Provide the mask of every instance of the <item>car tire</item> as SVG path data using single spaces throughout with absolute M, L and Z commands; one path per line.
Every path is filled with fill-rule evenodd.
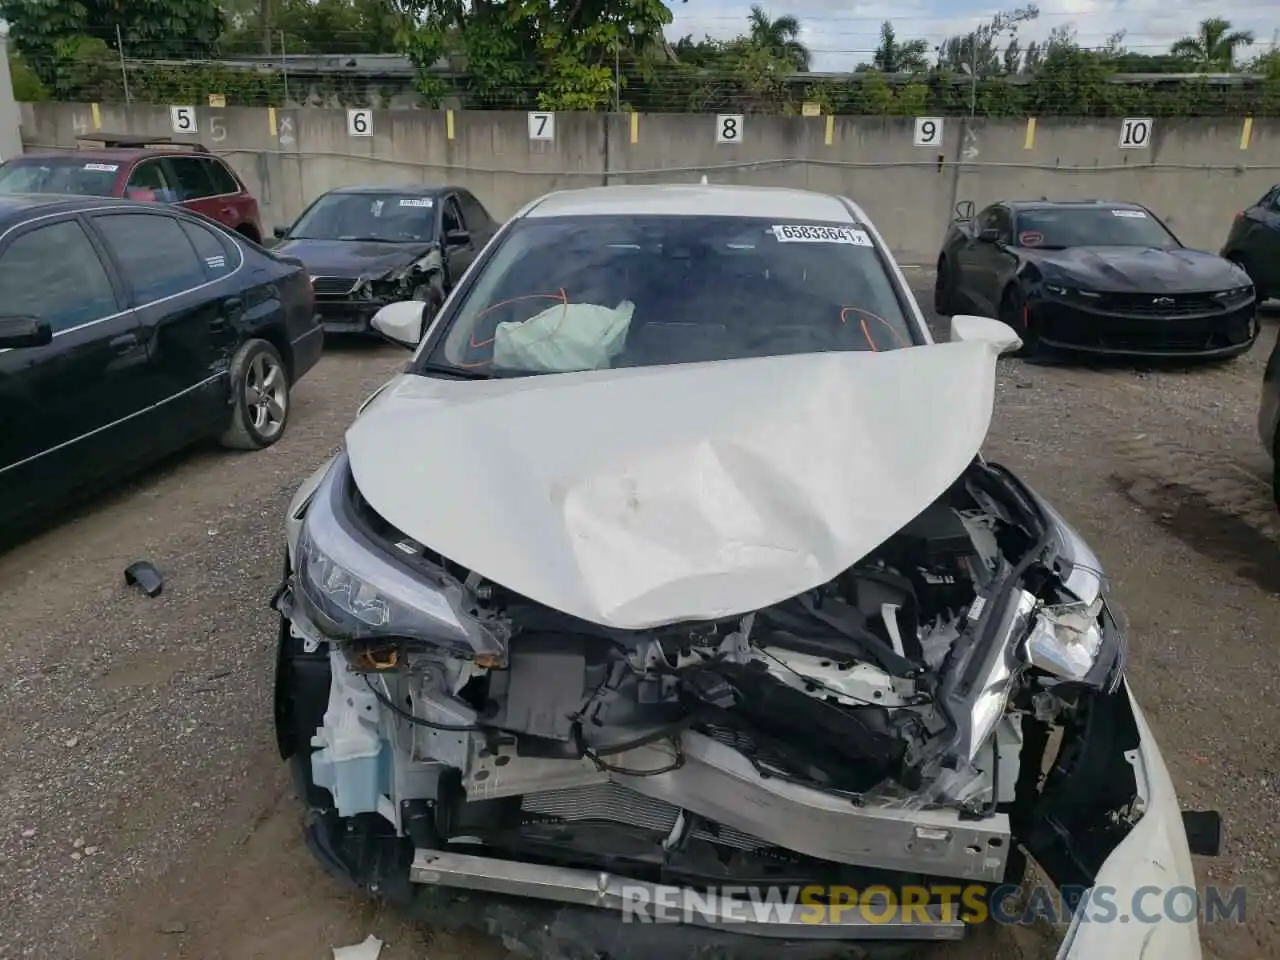
M 259 450 L 274 444 L 284 434 L 291 405 L 289 375 L 279 352 L 271 343 L 260 339 L 251 339 L 241 346 L 233 358 L 229 369 L 231 410 L 228 423 L 218 441 L 227 448 L 242 450 Z
M 950 316 L 954 314 L 954 280 L 949 262 L 943 255 L 938 261 L 935 274 L 934 305 L 934 312 L 940 316 Z
M 1005 291 L 1001 299 L 998 319 L 1013 329 L 1022 340 L 1022 345 L 1014 355 L 1018 357 L 1027 358 L 1035 356 L 1039 351 L 1039 335 L 1031 319 L 1022 290 L 1017 284 L 1012 284 Z

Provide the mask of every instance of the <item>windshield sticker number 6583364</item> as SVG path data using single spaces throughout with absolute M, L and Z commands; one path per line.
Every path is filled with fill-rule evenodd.
M 854 228 L 805 224 L 783 224 L 772 226 L 771 230 L 779 242 L 806 242 L 835 243 L 868 247 L 872 245 L 869 235 L 865 232 Z

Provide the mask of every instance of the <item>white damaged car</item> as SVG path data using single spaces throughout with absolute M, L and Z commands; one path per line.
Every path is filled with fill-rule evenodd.
M 736 902 L 780 890 L 1019 884 L 1030 855 L 1064 892 L 1106 889 L 1117 904 L 1144 887 L 1195 887 L 1190 851 L 1216 853 L 1221 819 L 1181 811 L 1159 750 L 1125 680 L 1126 629 L 1096 555 L 1041 497 L 979 453 L 991 419 L 997 357 L 1020 346 L 1014 331 L 989 318 L 954 317 L 950 343 L 934 343 L 905 279 L 869 219 L 848 199 L 794 190 L 707 186 L 616 186 L 551 194 L 527 206 L 495 235 L 425 332 L 419 303 L 386 306 L 372 325 L 417 353 L 361 410 L 337 455 L 300 488 L 290 509 L 276 683 L 277 738 L 309 807 L 308 842 L 329 869 L 375 895 L 430 904 L 439 923 L 474 923 L 542 957 L 757 956 L 818 956 L 964 937 L 965 921 L 940 901 L 878 923 L 856 909 L 810 924 L 785 911 L 738 911 Z M 1058 957 L 1200 958 L 1197 923 L 1159 917 L 1146 923 L 1072 923 Z M 637 904 L 682 902 L 691 894 L 703 906 L 677 924 L 628 925 Z

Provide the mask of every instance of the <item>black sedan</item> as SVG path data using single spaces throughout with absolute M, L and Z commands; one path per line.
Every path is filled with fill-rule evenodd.
M 121 473 L 199 439 L 213 435 L 231 448 L 256 449 L 274 444 L 287 428 L 291 385 L 318 362 L 324 335 L 316 323 L 308 274 L 300 263 L 268 252 L 209 219 L 172 207 L 103 198 L 11 195 L 0 198 L 0 506 L 0 531 L 10 534 L 22 520 Z
M 408 300 L 424 301 L 428 323 L 449 291 L 499 226 L 469 190 L 453 187 L 350 186 L 330 191 L 313 202 L 291 228 L 277 228 L 278 252 L 299 258 L 311 272 L 320 322 L 327 331 L 337 333 L 368 333 L 371 317 L 386 303 Z
M 1259 331 L 1253 283 L 1240 267 L 1216 255 L 1186 248 L 1154 214 L 1137 204 L 1092 201 L 999 202 L 973 216 L 973 203 L 960 203 L 937 263 L 935 309 L 943 316 L 968 311 L 994 316 L 1013 327 L 1024 340 L 1023 353 L 1032 354 L 1042 347 L 1115 355 L 1226 358 L 1248 351 Z
M 1240 265 L 1251 276 L 1259 304 L 1272 296 L 1280 296 L 1280 185 L 1275 185 L 1254 204 L 1237 214 L 1221 252 L 1222 256 Z

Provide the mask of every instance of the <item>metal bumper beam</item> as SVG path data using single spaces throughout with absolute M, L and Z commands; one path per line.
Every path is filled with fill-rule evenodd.
M 942 905 L 912 907 L 907 913 L 927 914 L 929 921 L 902 919 L 902 909 L 890 910 L 887 903 L 845 907 L 833 918 L 820 918 L 818 922 L 808 922 L 802 917 L 818 908 L 797 903 L 791 908 L 768 902 L 726 898 L 669 885 L 656 884 L 585 870 L 547 866 L 418 848 L 409 874 L 413 883 L 464 889 L 618 911 L 622 920 L 640 924 L 668 919 L 750 936 L 792 940 L 961 940 L 966 929 L 953 903 L 945 920 Z

